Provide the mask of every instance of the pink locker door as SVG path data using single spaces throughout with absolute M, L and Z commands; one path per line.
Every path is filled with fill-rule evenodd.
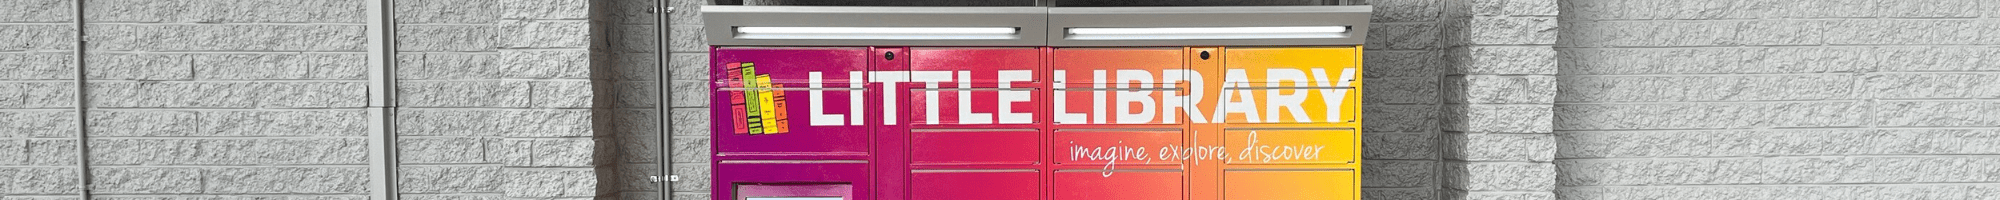
M 1041 101 L 1044 82 L 1036 78 L 1043 69 L 1043 54 L 1040 48 L 975 48 L 913 47 L 908 50 L 911 81 L 907 83 L 908 101 L 904 104 L 909 114 L 904 121 L 909 127 L 907 151 L 909 156 L 908 195 L 913 200 L 981 199 L 1002 200 L 1028 200 L 1041 198 L 1042 165 L 1040 152 L 1042 123 L 1036 119 L 1041 115 Z
M 712 88 L 711 108 L 712 124 L 713 193 L 716 200 L 805 194 L 822 195 L 837 193 L 844 199 L 868 199 L 873 177 L 870 173 L 871 155 L 871 125 L 878 114 L 865 106 L 875 87 L 865 81 L 869 63 L 866 48 L 745 47 L 719 47 L 712 50 L 711 74 Z
M 1050 63 L 1050 138 L 1046 146 L 1053 170 L 1050 174 L 1051 200 L 1115 199 L 1120 200 L 1176 200 L 1185 198 L 1187 174 L 1183 160 L 1158 159 L 1156 152 L 1162 147 L 1187 145 L 1187 118 L 1165 105 L 1185 94 L 1182 84 L 1174 84 L 1185 78 L 1182 48 L 1055 48 L 1051 50 Z

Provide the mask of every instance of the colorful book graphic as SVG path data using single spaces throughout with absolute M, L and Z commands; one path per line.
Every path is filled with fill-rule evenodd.
M 746 110 L 746 98 L 743 91 L 730 91 L 728 95 L 730 100 L 732 115 L 733 116 L 734 133 L 739 134 L 748 134 L 749 127 L 747 127 L 748 116 Z M 742 67 L 747 63 L 727 63 L 727 80 L 742 80 Z
M 762 91 L 757 81 L 759 76 L 755 72 L 754 63 L 743 63 L 741 73 L 744 86 L 744 90 L 746 102 L 746 124 L 748 134 L 761 134 L 765 133 L 763 129 L 761 105 L 760 91 Z
M 772 110 L 774 114 L 766 116 L 774 116 L 775 120 L 766 120 L 769 121 L 774 121 L 772 126 L 767 126 L 768 132 L 777 133 L 787 133 L 789 125 L 788 121 L 786 101 L 787 99 L 784 91 L 772 91 L 772 97 L 770 101 L 774 105 L 767 110 Z M 776 88 L 785 88 L 784 84 L 780 84 L 773 86 Z
M 774 91 L 770 89 L 772 85 L 769 75 L 757 75 L 756 80 L 759 89 L 764 89 L 758 91 L 759 106 L 761 113 L 761 127 L 765 128 L 762 132 L 767 134 L 774 133 L 780 133 L 775 131 L 777 116 L 774 112 L 777 110 L 774 102 L 775 98 Z
M 770 75 L 756 73 L 754 63 L 730 63 L 724 66 L 728 68 L 726 75 L 730 80 L 741 82 L 741 89 L 729 92 L 731 111 L 737 118 L 731 120 L 735 127 L 735 132 L 739 134 L 772 134 L 789 132 L 789 123 L 784 91 L 776 90 L 785 86 L 775 84 Z

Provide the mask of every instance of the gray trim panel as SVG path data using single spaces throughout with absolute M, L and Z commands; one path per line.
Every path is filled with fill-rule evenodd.
M 1047 17 L 1045 8 L 1037 7 L 825 7 L 803 6 L 703 6 L 705 35 L 710 45 L 721 46 L 874 46 L 878 45 L 911 46 L 1043 46 Z M 1018 28 L 1015 38 L 1007 39 L 967 40 L 882 40 L 786 39 L 744 39 L 736 37 L 734 27 L 1009 27 Z
M 1261 6 L 1257 7 L 1067 7 L 1049 8 L 1048 46 L 1292 46 L 1315 45 L 1359 45 L 1364 43 L 1372 6 Z M 1347 34 L 1339 38 L 1293 39 L 1210 39 L 1188 40 L 1071 40 L 1065 30 L 1069 28 L 1176 27 L 1268 27 L 1273 26 L 1348 26 Z
M 859 7 L 837 6 L 718 6 L 703 7 L 705 36 L 710 45 L 721 46 L 1303 46 L 1360 45 L 1364 43 L 1372 6 L 1236 6 L 1214 7 Z M 1017 37 L 1006 39 L 969 40 L 814 39 L 746 39 L 737 37 L 735 27 L 1018 27 Z M 1169 40 L 1074 40 L 1067 38 L 1066 28 L 1177 27 L 1269 27 L 1274 26 L 1346 26 L 1347 33 L 1331 38 L 1280 39 L 1191 39 Z

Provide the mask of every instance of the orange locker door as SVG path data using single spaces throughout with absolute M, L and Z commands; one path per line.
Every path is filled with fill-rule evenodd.
M 1178 83 L 1187 77 L 1182 56 L 1184 48 L 1056 48 L 1051 50 L 1050 83 L 1049 125 L 1048 158 L 1052 164 L 1049 183 L 1052 200 L 1110 199 L 1131 200 L 1172 200 L 1185 199 L 1187 175 L 1183 160 L 1162 158 L 1158 153 L 1162 147 L 1187 146 L 1187 119 L 1175 110 L 1185 94 Z
M 1189 188 L 1188 195 L 1190 200 L 1214 200 L 1221 199 L 1221 190 L 1224 186 L 1220 179 L 1220 172 L 1224 155 L 1229 153 L 1227 148 L 1219 148 L 1218 141 L 1222 141 L 1220 131 L 1221 124 L 1210 122 L 1216 99 L 1221 90 L 1220 76 L 1210 77 L 1203 71 L 1216 71 L 1221 68 L 1225 56 L 1219 47 L 1192 47 L 1187 49 L 1184 59 L 1190 72 L 1182 82 L 1187 88 L 1188 97 L 1183 98 L 1186 106 L 1183 113 L 1192 123 L 1187 123 L 1190 131 L 1187 137 L 1195 148 L 1182 151 L 1189 158 Z
M 1276 200 L 1320 199 L 1359 199 L 1358 157 L 1343 152 L 1352 152 L 1344 149 L 1358 146 L 1358 133 L 1351 129 L 1249 128 L 1225 128 L 1223 141 L 1226 148 L 1234 151 L 1222 168 L 1221 177 L 1223 185 L 1222 192 L 1224 199 L 1233 200 L 1263 199 Z
M 1358 47 L 1274 47 L 1270 48 L 1223 48 L 1220 67 L 1202 69 L 1203 77 L 1221 82 L 1205 88 L 1217 92 L 1200 101 L 1214 103 L 1210 114 L 1212 126 L 1198 127 L 1216 139 L 1198 138 L 1202 145 L 1218 145 L 1228 150 L 1229 157 L 1220 161 L 1219 169 L 1208 168 L 1203 174 L 1215 173 L 1214 181 L 1223 186 L 1219 190 L 1221 200 L 1284 199 L 1358 199 L 1360 180 L 1360 68 Z

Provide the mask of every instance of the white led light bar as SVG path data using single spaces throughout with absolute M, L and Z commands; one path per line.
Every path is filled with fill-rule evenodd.
M 1147 28 L 1067 28 L 1066 38 L 1073 40 L 1190 40 L 1213 39 L 1303 39 L 1326 38 L 1345 38 L 1349 27 L 1343 26 L 1289 26 L 1287 27 L 1169 27 Z
M 737 39 L 812 39 L 867 40 L 1005 40 L 1018 38 L 1019 29 L 1011 27 L 735 27 Z

